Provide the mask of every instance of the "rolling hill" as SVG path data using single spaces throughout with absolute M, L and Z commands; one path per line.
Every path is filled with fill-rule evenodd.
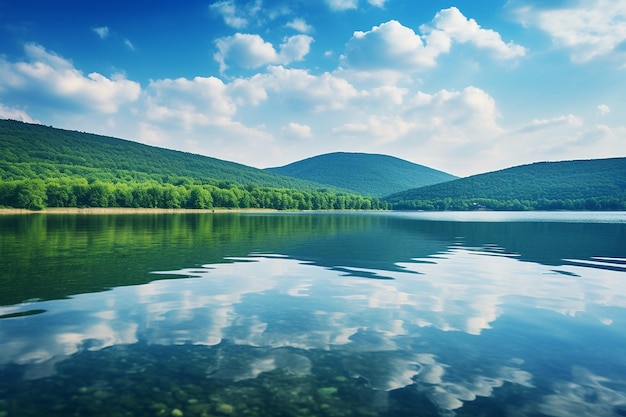
M 89 207 L 230 208 L 321 209 L 358 209 L 379 208 L 380 201 L 329 185 L 318 184 L 219 159 L 145 145 L 132 141 L 8 120 L 0 120 L 0 207 L 39 209 L 50 207 Z
M 280 167 L 266 168 L 267 171 L 296 178 L 330 185 L 351 190 L 360 194 L 380 197 L 412 188 L 445 182 L 459 178 L 449 174 L 401 159 L 386 155 L 359 153 L 336 152 L 312 157 Z
M 87 178 L 96 175 L 101 179 L 108 177 L 112 179 L 131 178 L 142 180 L 176 180 L 177 177 L 204 180 L 210 179 L 244 185 L 293 188 L 308 190 L 329 187 L 272 173 L 244 165 L 204 156 L 145 145 L 137 142 L 87 133 L 65 130 L 8 120 L 0 120 L 0 178 L 5 179 L 44 178 L 53 175 L 79 175 Z
M 555 162 L 540 162 L 477 175 L 448 182 L 399 192 L 383 198 L 397 209 L 448 209 L 463 210 L 480 208 L 499 209 L 532 209 L 536 210 L 575 209 L 584 209 L 588 210 L 609 209 L 622 210 L 626 209 L 626 158 L 612 158 L 608 159 L 582 160 Z

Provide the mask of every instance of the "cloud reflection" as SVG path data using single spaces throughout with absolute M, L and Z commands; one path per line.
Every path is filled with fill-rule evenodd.
M 191 268 L 157 273 L 194 278 L 162 280 L 139 286 L 119 287 L 105 293 L 83 294 L 71 299 L 33 303 L 47 313 L 33 316 L 4 319 L 0 328 L 0 365 L 18 364 L 27 366 L 26 378 L 35 378 L 52 375 L 56 364 L 83 350 L 99 350 L 113 345 L 142 343 L 164 345 L 189 344 L 215 346 L 221 353 L 214 366 L 206 371 L 208 377 L 241 381 L 278 369 L 297 375 L 306 375 L 313 371 L 309 351 L 331 352 L 343 358 L 344 371 L 350 376 L 364 380 L 375 391 L 389 391 L 412 386 L 425 395 L 441 410 L 455 410 L 480 396 L 487 397 L 506 382 L 532 389 L 533 377 L 524 367 L 523 362 L 484 357 L 473 369 L 461 358 L 443 360 L 439 351 L 420 335 L 420 329 L 429 328 L 477 337 L 496 322 L 507 303 L 530 306 L 572 316 L 587 311 L 591 305 L 626 307 L 626 289 L 616 283 L 623 278 L 618 271 L 568 264 L 559 268 L 566 273 L 555 273 L 549 266 L 519 261 L 477 249 L 454 248 L 445 254 L 400 265 L 406 272 L 384 272 L 393 275 L 391 281 L 365 280 L 352 276 L 338 275 L 338 271 L 275 256 L 258 256 L 203 268 Z M 600 377 L 578 370 L 575 377 L 583 382 L 557 384 L 538 407 L 542 413 L 559 417 L 566 415 L 557 410 L 574 410 L 578 405 L 595 416 L 626 400 L 622 394 L 609 388 Z M 605 310 L 597 319 L 609 327 L 614 321 Z M 590 390 L 603 401 L 588 402 L 583 394 Z M 237 346 L 249 349 L 233 356 Z M 465 372 L 453 372 L 461 365 Z M 32 303 L 20 307 L 32 309 Z

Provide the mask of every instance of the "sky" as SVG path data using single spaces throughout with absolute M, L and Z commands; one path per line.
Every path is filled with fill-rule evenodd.
M 428 0 L 167 0 L 99 1 L 0 0 L 0 117 L 122 138 L 160 147 L 209 156 L 260 168 L 279 166 L 313 156 L 337 151 L 387 154 L 462 177 L 534 162 L 626 156 L 626 0 Z

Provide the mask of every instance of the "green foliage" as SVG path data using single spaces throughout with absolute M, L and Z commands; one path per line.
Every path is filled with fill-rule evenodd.
M 264 187 L 295 188 L 307 190 L 318 190 L 322 185 L 272 173 L 240 164 L 203 156 L 144 145 L 136 142 L 91 134 L 60 129 L 8 120 L 0 120 L 0 179 L 5 180 L 62 178 L 67 177 L 79 177 L 87 179 L 89 183 L 98 180 L 110 183 L 135 181 L 139 182 L 154 181 L 179 185 L 198 182 L 218 185 L 218 182 L 245 185 L 249 184 Z M 347 192 L 336 188 L 332 189 L 337 192 Z
M 383 198 L 395 209 L 406 210 L 473 210 L 480 209 L 503 210 L 626 210 L 626 158 L 534 163 L 456 180 L 446 183 L 413 189 Z
M 301 179 L 348 189 L 359 194 L 380 197 L 411 188 L 429 185 L 453 180 L 458 178 L 449 174 L 393 157 L 385 155 L 337 152 L 318 156 L 299 161 L 282 167 L 268 168 L 267 171 Z
M 339 189 L 321 190 L 319 185 L 216 159 L 151 147 L 123 140 L 50 128 L 11 121 L 0 121 L 0 206 L 39 210 L 49 207 L 98 207 L 161 208 L 264 208 L 286 210 L 333 209 L 383 209 L 387 206 L 377 199 L 343 192 Z
M 43 180 L 36 179 L 32 180 L 0 181 L 0 206 L 40 210 L 47 207 L 121 207 L 209 209 L 214 207 L 225 208 L 263 208 L 283 210 L 305 210 L 316 209 L 320 210 L 347 209 L 353 210 L 370 209 L 385 209 L 386 205 L 378 199 L 349 194 L 249 186 L 242 188 L 233 184 L 226 188 L 220 188 L 216 186 L 195 184 L 188 186 L 152 182 L 106 183 L 99 180 L 90 184 L 81 179 L 59 181 L 55 179 Z

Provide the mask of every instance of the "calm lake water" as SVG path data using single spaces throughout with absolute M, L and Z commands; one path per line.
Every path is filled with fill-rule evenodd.
M 47 416 L 276 416 L 285 417 L 338 416 L 626 416 L 626 213 L 478 213 L 339 213 L 99 215 L 44 215 L 0 216 L 0 417 Z

